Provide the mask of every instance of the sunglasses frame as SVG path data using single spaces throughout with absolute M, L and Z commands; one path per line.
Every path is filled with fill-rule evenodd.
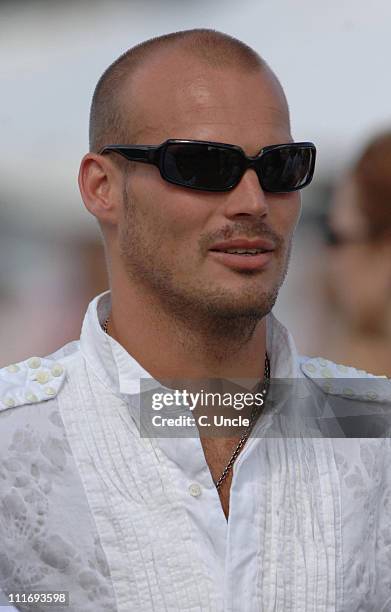
M 158 145 L 117 145 L 113 144 L 104 146 L 99 151 L 100 156 L 101 155 L 111 152 L 117 153 L 130 161 L 135 161 L 155 165 L 159 169 L 161 177 L 168 182 L 185 188 L 189 188 L 203 191 L 218 192 L 223 192 L 231 190 L 238 185 L 247 169 L 253 168 L 256 171 L 259 181 L 263 190 L 272 193 L 288 193 L 299 190 L 307 186 L 312 180 L 315 168 L 316 150 L 314 143 L 310 142 L 295 142 L 283 144 L 270 145 L 262 148 L 256 156 L 252 157 L 246 155 L 240 146 L 218 142 L 198 140 L 176 139 L 169 139 Z M 200 187 L 184 184 L 167 176 L 164 170 L 164 165 L 163 161 L 166 150 L 170 144 L 197 144 L 214 146 L 221 149 L 227 149 L 236 151 L 240 154 L 242 166 L 240 176 L 231 184 L 226 187 L 217 189 Z M 301 186 L 285 191 L 276 191 L 266 189 L 262 184 L 262 178 L 257 170 L 257 166 L 262 158 L 268 153 L 273 151 L 292 147 L 297 149 L 302 148 L 310 149 L 312 151 L 311 164 L 306 182 Z

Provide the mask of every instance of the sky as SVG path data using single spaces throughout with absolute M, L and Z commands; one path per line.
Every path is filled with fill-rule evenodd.
M 16 224 L 22 222 L 40 231 L 60 228 L 63 232 L 87 234 L 97 229 L 81 203 L 77 185 L 77 175 L 80 159 L 87 150 L 88 116 L 92 93 L 99 76 L 114 59 L 129 47 L 145 39 L 171 31 L 196 27 L 209 27 L 221 30 L 239 38 L 256 49 L 274 69 L 284 86 L 290 106 L 294 139 L 314 141 L 318 148 L 317 179 L 338 177 L 370 135 L 391 125 L 391 80 L 389 66 L 391 54 L 391 3 L 387 0 L 375 0 L 370 3 L 362 0 L 244 0 L 240 2 L 228 0 L 142 0 L 99 2 L 46 2 L 45 1 L 0 3 L 0 69 L 1 91 L 0 116 L 1 137 L 0 158 L 0 218 Z

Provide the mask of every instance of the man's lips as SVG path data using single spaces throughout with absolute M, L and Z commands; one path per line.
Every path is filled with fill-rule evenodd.
M 258 270 L 264 268 L 272 258 L 275 245 L 271 241 L 263 239 L 250 240 L 244 239 L 236 239 L 215 244 L 209 251 L 210 255 L 216 260 L 227 267 L 237 270 Z M 251 251 L 248 253 L 230 253 L 226 250 L 234 250 Z
M 239 239 L 230 240 L 215 244 L 208 250 L 215 251 L 222 251 L 234 249 L 244 249 L 249 250 L 258 249 L 264 251 L 271 251 L 275 249 L 274 243 L 269 240 L 263 239 L 250 240 L 246 239 Z

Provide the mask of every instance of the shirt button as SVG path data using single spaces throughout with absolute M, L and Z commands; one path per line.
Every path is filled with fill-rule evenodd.
M 62 366 L 60 364 L 56 364 L 52 367 L 51 372 L 51 374 L 55 377 L 61 376 L 61 375 L 63 372 L 64 371 Z
M 192 495 L 193 497 L 197 497 L 202 494 L 200 493 L 202 492 L 201 487 L 198 483 L 194 483 L 190 485 L 188 490 L 189 490 L 190 495 Z
M 38 400 L 37 396 L 34 394 L 30 392 L 27 392 L 25 396 L 26 400 L 29 402 L 37 402 Z
M 28 366 L 32 369 L 36 369 L 40 367 L 41 363 L 41 359 L 38 357 L 33 357 L 28 360 Z
M 44 384 L 48 382 L 50 378 L 50 376 L 48 372 L 42 370 L 36 373 L 34 380 L 35 380 L 41 384 Z

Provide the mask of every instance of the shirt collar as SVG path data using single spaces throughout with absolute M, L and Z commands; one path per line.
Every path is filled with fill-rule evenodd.
M 109 290 L 93 298 L 89 305 L 83 322 L 80 340 L 81 351 L 89 365 L 104 385 L 117 395 L 131 395 L 140 393 L 139 378 L 152 378 L 151 374 L 146 371 L 117 341 L 103 331 L 102 325 L 111 311 L 111 294 Z M 293 338 L 287 329 L 278 321 L 271 311 L 266 317 L 266 346 L 270 361 L 271 378 L 292 378 L 301 377 L 299 366 L 299 359 Z
M 270 374 L 271 378 L 297 378 L 302 377 L 301 371 L 299 366 L 300 360 L 293 336 L 281 322 L 270 311 L 266 317 L 266 348 L 270 361 Z
M 102 326 L 111 311 L 111 294 L 109 290 L 93 298 L 89 305 L 83 322 L 80 340 L 81 351 L 89 365 L 104 385 L 112 390 L 116 395 L 129 394 L 139 394 L 139 378 L 152 378 L 148 372 L 114 339 L 103 331 Z

